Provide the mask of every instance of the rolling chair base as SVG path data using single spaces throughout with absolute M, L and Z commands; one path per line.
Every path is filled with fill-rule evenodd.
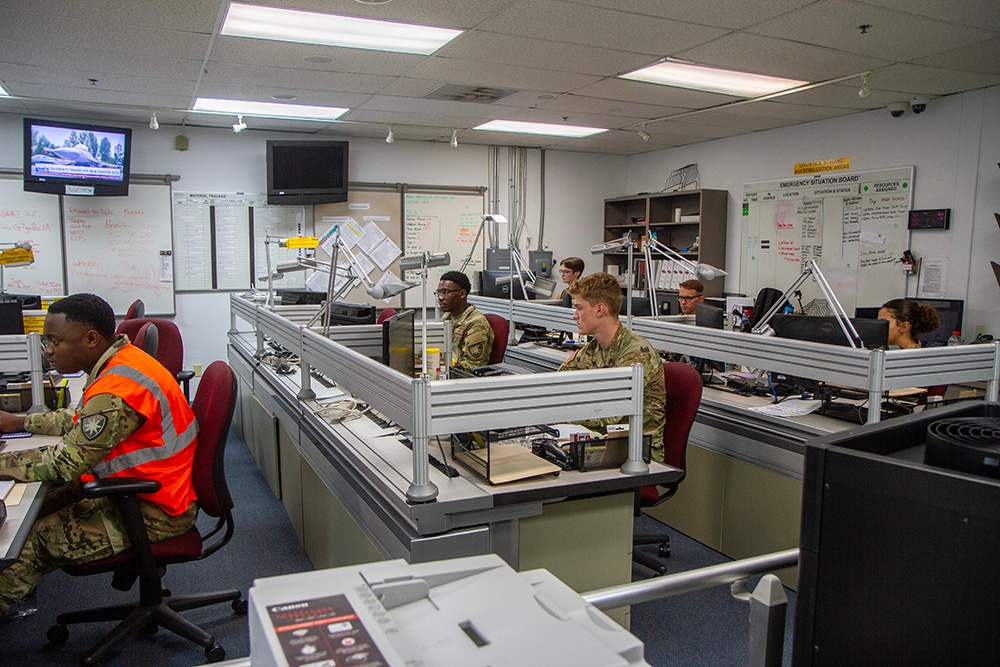
M 654 571 L 660 575 L 666 574 L 667 570 L 667 566 L 660 558 L 670 558 L 670 550 L 669 535 L 663 534 L 637 534 L 633 536 L 633 547 L 632 558 L 633 562 L 637 563 Z M 641 545 L 659 545 L 658 552 L 659 558 L 647 552 L 637 549 Z
M 48 629 L 47 638 L 50 643 L 61 645 L 65 643 L 70 635 L 67 625 L 93 622 L 122 621 L 81 657 L 80 664 L 86 667 L 98 664 L 108 653 L 124 640 L 143 630 L 152 633 L 161 626 L 205 648 L 205 656 L 211 662 L 219 662 L 225 658 L 225 652 L 222 646 L 215 641 L 214 636 L 182 617 L 178 612 L 230 601 L 236 615 L 245 615 L 248 609 L 247 604 L 240 591 L 230 590 L 204 594 L 170 597 L 151 604 L 141 604 L 133 603 L 65 613 L 58 616 L 55 624 Z

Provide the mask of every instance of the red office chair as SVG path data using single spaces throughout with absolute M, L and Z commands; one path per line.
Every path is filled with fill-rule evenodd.
M 683 480 L 686 467 L 686 452 L 688 437 L 699 407 L 702 391 L 702 379 L 700 374 L 693 366 L 678 362 L 667 362 L 662 366 L 666 392 L 665 407 L 666 417 L 664 433 L 664 462 L 682 471 L 681 478 L 667 486 L 643 486 L 637 493 L 635 515 L 639 516 L 642 508 L 656 506 L 672 497 Z M 666 574 L 666 565 L 655 557 L 636 548 L 640 545 L 659 544 L 659 556 L 670 557 L 669 534 L 635 534 L 633 538 L 633 561 L 654 570 L 659 574 Z
M 145 309 L 143 301 L 141 299 L 137 299 L 129 306 L 124 318 L 126 320 L 137 318 L 143 318 L 145 315 Z
M 194 372 L 190 370 L 183 370 L 183 343 L 179 329 L 172 321 L 159 318 L 134 318 L 125 320 L 117 326 L 116 334 L 126 333 L 132 341 L 144 324 L 150 322 L 156 325 L 159 338 L 157 352 L 154 356 L 168 371 L 175 376 L 183 388 L 185 396 L 190 400 L 189 391 L 190 380 L 194 377 Z
M 493 330 L 494 338 L 491 350 L 489 362 L 491 365 L 500 363 L 503 361 L 507 345 L 509 332 L 509 324 L 506 318 L 496 314 L 488 313 L 484 315 Z
M 376 322 L 377 324 L 381 324 L 386 320 L 396 315 L 397 311 L 391 307 L 387 307 L 382 310 L 378 315 Z
M 148 322 L 142 325 L 136 334 L 134 340 L 131 340 L 132 344 L 138 347 L 151 356 L 155 358 L 158 345 L 158 330 L 155 324 Z
M 84 485 L 84 497 L 110 497 L 120 509 L 132 547 L 122 552 L 94 561 L 69 565 L 62 569 L 74 577 L 113 572 L 112 584 L 117 590 L 129 591 L 138 578 L 140 591 L 139 602 L 61 614 L 46 635 L 50 642 L 61 645 L 68 641 L 68 624 L 116 620 L 122 621 L 81 658 L 81 665 L 96 665 L 118 644 L 133 635 L 163 627 L 204 647 L 206 656 L 211 663 L 224 660 L 225 652 L 212 636 L 177 613 L 229 601 L 237 615 L 247 614 L 247 603 L 239 590 L 172 596 L 163 590 L 161 577 L 168 565 L 205 559 L 227 543 L 234 533 L 233 502 L 225 479 L 224 450 L 236 400 L 236 376 L 225 362 L 216 361 L 204 372 L 192 407 L 199 424 L 199 437 L 193 463 L 193 482 L 201 512 L 218 519 L 213 528 L 203 536 L 195 526 L 182 535 L 151 544 L 148 540 L 136 494 L 154 492 L 160 484 L 151 480 L 120 478 L 97 480 Z

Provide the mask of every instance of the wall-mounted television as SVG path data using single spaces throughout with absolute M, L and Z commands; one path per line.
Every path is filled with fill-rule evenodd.
M 267 203 L 274 205 L 298 205 L 336 203 L 347 201 L 348 191 L 348 141 L 313 141 L 267 140 L 266 145 L 267 185 Z
M 23 177 L 25 191 L 67 195 L 98 196 L 127 196 L 130 176 L 131 128 L 101 126 L 81 123 L 24 118 Z

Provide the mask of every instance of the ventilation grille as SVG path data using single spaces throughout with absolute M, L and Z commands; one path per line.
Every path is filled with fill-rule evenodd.
M 444 84 L 422 97 L 428 99 L 485 104 L 490 104 L 519 91 L 512 89 L 507 89 L 478 86 L 471 86 L 455 84 Z

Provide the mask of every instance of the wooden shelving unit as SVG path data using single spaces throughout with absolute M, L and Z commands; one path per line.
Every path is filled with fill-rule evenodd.
M 725 263 L 727 232 L 728 190 L 698 190 L 619 197 L 605 200 L 604 227 L 604 240 L 609 241 L 622 237 L 627 231 L 642 237 L 654 233 L 658 240 L 695 262 L 702 262 L 724 269 Z M 627 252 L 605 253 L 603 264 L 605 271 L 610 266 L 617 266 L 620 274 L 626 273 Z M 705 283 L 705 293 L 709 296 L 721 296 L 724 291 L 724 278 Z

